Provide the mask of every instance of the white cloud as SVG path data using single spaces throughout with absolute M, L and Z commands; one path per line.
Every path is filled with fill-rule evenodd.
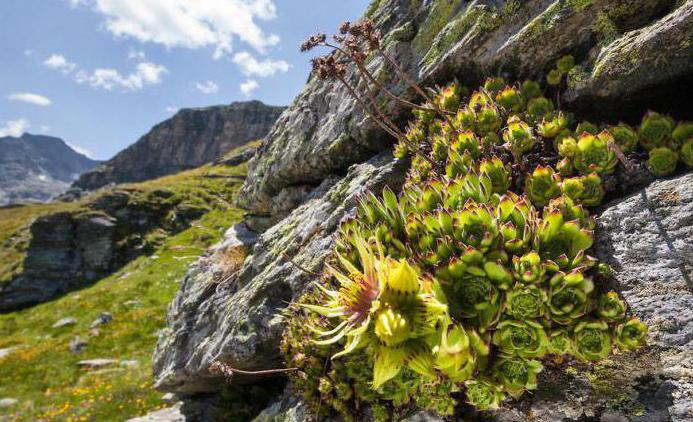
M 240 89 L 244 96 L 249 97 L 250 97 L 253 91 L 259 88 L 259 85 L 257 81 L 253 79 L 249 79 L 240 84 Z
M 178 107 L 170 106 L 169 106 L 165 108 L 165 111 L 171 113 L 176 113 L 178 111 Z
M 9 136 L 14 137 L 18 137 L 22 135 L 30 126 L 29 120 L 22 118 L 19 119 L 7 121 L 0 123 L 0 137 L 5 137 Z
M 28 57 L 33 56 L 33 55 L 35 52 L 34 50 L 30 49 L 25 49 L 23 53 L 24 53 L 24 55 Z
M 120 88 L 127 91 L 137 91 L 142 89 L 147 86 L 161 84 L 163 75 L 168 72 L 167 68 L 162 65 L 150 62 L 139 62 L 131 73 L 124 75 L 112 68 L 98 68 L 92 71 L 81 69 L 77 64 L 70 62 L 62 55 L 52 54 L 44 63 L 47 67 L 62 71 L 65 75 L 71 75 L 76 82 L 82 84 L 87 84 L 92 87 L 111 91 L 115 88 Z
M 215 83 L 212 81 L 207 81 L 205 82 L 194 82 L 194 85 L 197 90 L 204 94 L 214 94 L 218 92 L 219 90 L 219 86 Z
M 48 133 L 52 128 L 51 126 L 47 125 L 41 125 L 40 128 L 40 132 L 46 134 L 44 133 Z
M 57 54 L 53 54 L 43 62 L 44 65 L 52 69 L 58 70 L 65 74 L 69 74 L 73 72 L 77 68 L 76 64 L 68 61 L 63 55 Z
M 179 47 L 194 49 L 213 46 L 215 59 L 231 53 L 233 39 L 237 38 L 261 52 L 279 43 L 279 37 L 273 34 L 267 34 L 259 26 L 257 20 L 270 20 L 276 18 L 276 8 L 272 0 L 68 0 L 72 6 L 85 6 L 97 13 L 104 15 L 104 28 L 116 36 L 133 38 L 141 42 L 148 42 L 160 44 L 170 48 Z
M 128 54 L 128 58 L 132 60 L 141 61 L 145 61 L 146 59 L 146 55 L 144 51 L 132 48 L 130 48 Z
M 285 73 L 290 69 L 290 64 L 285 61 L 281 60 L 274 61 L 269 59 L 259 61 L 252 56 L 249 52 L 245 51 L 234 54 L 232 61 L 240 67 L 242 72 L 249 76 L 254 76 L 265 77 L 272 76 L 277 73 Z
M 18 101 L 36 105 L 46 107 L 44 106 L 48 106 L 53 102 L 48 98 L 38 94 L 30 93 L 15 93 L 8 96 L 7 98 L 12 101 Z

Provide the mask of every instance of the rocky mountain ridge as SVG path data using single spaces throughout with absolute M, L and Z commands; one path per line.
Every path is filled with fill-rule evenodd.
M 218 159 L 231 150 L 248 142 L 263 138 L 285 107 L 265 105 L 257 100 L 210 107 L 183 109 L 170 118 L 156 125 L 136 142 L 97 168 L 82 175 L 72 186 L 85 190 L 93 190 L 109 184 L 142 181 L 194 168 Z
M 42 202 L 47 201 L 65 191 L 73 181 L 77 179 L 80 174 L 97 166 L 100 162 L 92 159 L 76 151 L 60 138 L 42 135 L 34 135 L 26 133 L 19 137 L 0 137 L 0 205 L 21 202 Z

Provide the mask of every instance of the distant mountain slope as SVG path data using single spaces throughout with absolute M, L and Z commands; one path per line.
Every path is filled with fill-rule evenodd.
M 285 108 L 266 105 L 258 101 L 236 102 L 229 105 L 181 110 L 173 117 L 157 125 L 135 143 L 96 169 L 83 175 L 73 185 L 88 190 L 95 189 L 111 183 L 118 183 L 142 181 L 196 167 L 212 161 L 222 156 L 229 151 L 250 141 L 264 137 Z
M 5 205 L 10 203 L 46 201 L 66 190 L 69 186 L 80 174 L 97 166 L 100 162 L 91 159 L 82 154 L 75 151 L 62 140 L 54 137 L 39 135 L 24 134 L 20 137 L 0 137 L 0 205 Z

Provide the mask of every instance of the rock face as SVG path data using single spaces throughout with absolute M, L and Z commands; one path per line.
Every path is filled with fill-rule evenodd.
M 100 162 L 91 159 L 75 151 L 62 140 L 54 137 L 26 134 L 19 137 L 0 137 L 0 205 L 23 202 L 41 202 L 49 200 L 65 191 L 69 186 L 80 174 L 97 166 Z
M 86 190 L 92 190 L 108 184 L 141 181 L 194 168 L 215 160 L 235 148 L 265 136 L 284 108 L 266 105 L 258 101 L 232 103 L 227 106 L 216 106 L 204 108 L 184 109 L 171 118 L 159 124 L 136 142 L 96 169 L 83 175 L 74 183 L 75 187 Z
M 690 40 L 693 17 L 693 3 L 667 0 L 606 1 L 460 1 L 434 0 L 411 2 L 407 0 L 381 0 L 371 12 L 385 40 L 385 48 L 414 79 L 429 84 L 457 79 L 473 88 L 487 75 L 502 74 L 512 81 L 534 76 L 540 78 L 563 54 L 574 54 L 578 65 L 569 77 L 569 87 L 564 103 L 579 115 L 604 121 L 611 119 L 639 119 L 648 107 L 689 119 L 691 112 L 677 93 L 690 86 L 693 69 L 693 45 Z M 388 142 L 341 85 L 311 77 L 303 91 L 282 115 L 267 137 L 267 141 L 251 164 L 247 181 L 242 191 L 240 203 L 254 213 L 267 215 L 265 227 L 277 222 L 305 199 L 311 190 L 332 174 L 341 173 L 351 164 L 359 162 L 388 147 Z M 406 87 L 394 77 L 385 76 L 394 73 L 379 58 L 368 63 L 373 75 L 383 75 L 382 82 L 395 93 L 407 92 Z M 391 115 L 404 117 L 408 114 L 384 97 L 379 99 Z M 347 77 L 357 82 L 352 71 Z
M 220 386 L 219 378 L 206 370 L 213 361 L 220 360 L 242 369 L 264 369 L 281 363 L 277 346 L 283 327 L 281 312 L 288 302 L 298 297 L 315 277 L 312 273 L 299 270 L 299 266 L 309 271 L 318 272 L 333 240 L 332 236 L 340 220 L 354 208 L 357 197 L 367 189 L 380 190 L 386 183 L 396 189 L 402 183 L 403 165 L 394 161 L 388 153 L 384 153 L 363 164 L 352 167 L 343 179 L 331 178 L 324 181 L 307 203 L 297 209 L 282 223 L 263 233 L 251 246 L 252 238 L 240 235 L 236 229 L 206 257 L 195 263 L 181 285 L 181 290 L 169 309 L 167 329 L 160 338 L 154 357 L 154 369 L 157 388 L 178 393 L 194 393 L 216 391 Z M 224 277 L 227 256 L 243 244 L 250 252 L 239 271 L 230 277 Z
M 314 281 L 333 242 L 332 236 L 339 219 L 353 210 L 355 198 L 364 189 L 377 190 L 385 184 L 400 187 L 404 164 L 389 158 L 389 141 L 372 125 L 341 86 L 311 78 L 303 91 L 278 120 L 252 162 L 239 202 L 251 212 L 246 223 L 262 232 L 255 243 L 239 241 L 235 232 L 192 267 L 168 313 L 168 328 L 159 340 L 154 365 L 156 384 L 161 390 L 193 395 L 219 392 L 222 384 L 206 368 L 218 359 L 240 369 L 267 369 L 279 364 L 278 340 L 282 329 L 281 311 Z M 693 2 L 647 0 L 627 1 L 432 1 L 380 0 L 370 12 L 385 38 L 385 48 L 413 77 L 425 83 L 446 82 L 456 77 L 471 87 L 488 74 L 501 74 L 511 79 L 542 76 L 562 54 L 573 53 L 579 65 L 571 74 L 563 105 L 580 116 L 602 121 L 639 119 L 647 107 L 687 118 L 691 108 L 678 106 L 682 100 L 670 93 L 689 85 L 693 71 L 690 37 Z M 631 304 L 634 313 L 652 327 L 651 346 L 635 354 L 618 355 L 593 368 L 578 365 L 566 374 L 544 373 L 540 390 L 492 416 L 498 421 L 625 421 L 683 421 L 691 419 L 692 324 L 691 307 L 691 213 L 693 178 L 691 174 L 667 181 L 659 181 L 640 193 L 604 207 L 596 252 L 616 269 L 616 286 Z M 257 420 L 307 420 L 307 408 L 288 391 Z M 240 270 L 223 278 L 225 253 L 241 244 L 250 250 Z M 407 88 L 386 75 L 381 60 L 375 59 L 367 64 L 394 92 L 404 92 Z M 381 98 L 390 114 L 406 120 L 405 112 Z M 254 383 L 257 379 L 234 377 L 234 383 Z M 421 413 L 411 420 L 437 420 Z M 618 65 L 633 63 L 619 72 Z M 475 421 L 480 415 L 464 415 Z
M 118 189 L 101 195 L 88 204 L 85 209 L 53 213 L 37 218 L 31 225 L 31 239 L 24 261 L 23 272 L 8 282 L 0 285 L 0 312 L 15 310 L 48 300 L 56 296 L 87 285 L 110 273 L 132 259 L 149 251 L 152 247 L 145 235 L 154 229 L 160 228 L 169 232 L 176 232 L 186 227 L 188 223 L 203 214 L 206 210 L 181 203 L 181 198 L 172 197 L 173 193 L 166 190 L 153 190 L 144 197 L 135 189 Z

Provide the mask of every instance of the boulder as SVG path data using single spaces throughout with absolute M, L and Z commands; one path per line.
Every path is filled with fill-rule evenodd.
M 76 324 L 77 322 L 76 318 L 72 317 L 65 317 L 55 322 L 52 326 L 52 328 L 60 328 Z
M 333 234 L 342 218 L 353 211 L 357 197 L 367 190 L 379 191 L 386 183 L 396 189 L 402 182 L 404 163 L 395 161 L 389 153 L 384 153 L 363 164 L 353 166 L 343 179 L 333 178 L 325 181 L 315 192 L 315 197 L 299 208 L 281 223 L 261 235 L 252 247 L 251 254 L 233 278 L 223 278 L 222 258 L 228 249 L 243 243 L 236 229 L 228 231 L 226 238 L 205 257 L 194 264 L 182 283 L 180 291 L 169 308 L 167 326 L 159 339 L 154 357 L 154 370 L 157 388 L 175 393 L 195 393 L 215 391 L 220 388 L 219 378 L 209 373 L 208 368 L 212 362 L 219 360 L 241 369 L 257 370 L 271 368 L 281 364 L 278 345 L 283 326 L 281 312 L 288 302 L 297 298 L 316 277 L 333 241 Z M 254 380 L 238 378 L 237 382 L 249 382 Z

